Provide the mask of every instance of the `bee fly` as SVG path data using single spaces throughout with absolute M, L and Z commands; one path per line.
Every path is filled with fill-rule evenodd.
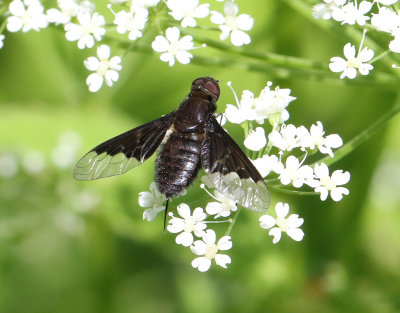
M 210 180 L 216 189 L 239 204 L 248 209 L 259 212 L 265 211 L 269 205 L 269 194 L 265 183 L 262 177 L 248 158 L 235 142 L 220 125 L 215 118 L 216 104 L 220 94 L 218 82 L 210 77 L 202 77 L 194 80 L 189 94 L 175 111 L 157 119 L 119 135 L 97 146 L 90 151 L 76 164 L 73 174 L 77 180 L 90 180 L 122 174 L 144 162 L 160 147 L 155 163 L 155 181 L 159 191 L 167 197 L 167 205 L 169 199 L 177 196 L 194 181 L 200 168 L 204 169 Z

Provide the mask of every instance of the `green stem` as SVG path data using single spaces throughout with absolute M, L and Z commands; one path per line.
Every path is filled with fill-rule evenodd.
M 385 56 L 389 53 L 390 53 L 390 50 L 389 49 L 385 51 L 380 54 L 371 60 L 369 63 L 372 64 L 377 61 L 384 57 Z
M 302 58 L 271 53 L 264 53 L 255 51 L 246 47 L 236 47 L 225 43 L 220 41 L 216 41 L 205 37 L 199 36 L 197 33 L 189 32 L 186 30 L 182 30 L 183 33 L 192 35 L 195 41 L 201 43 L 205 43 L 208 47 L 212 47 L 221 51 L 228 52 L 233 55 L 238 55 L 251 58 L 257 60 L 268 62 L 270 64 L 283 66 L 288 67 L 311 69 L 322 70 L 327 70 L 327 67 L 325 63 Z
M 280 187 L 282 186 L 268 185 L 268 189 L 273 190 L 276 192 L 288 194 L 303 195 L 310 195 L 314 196 L 319 194 L 319 193 L 312 191 L 302 191 L 287 189 Z
M 240 207 L 238 207 L 237 211 L 236 211 L 228 228 L 226 232 L 225 231 L 225 236 L 229 236 L 236 221 L 242 208 Z
M 341 159 L 362 144 L 373 137 L 376 133 L 378 131 L 392 118 L 400 111 L 400 101 L 398 101 L 392 108 L 372 124 L 366 129 L 347 143 L 337 150 L 335 151 L 334 158 L 329 157 L 331 156 L 326 156 L 315 162 L 309 165 L 313 167 L 317 163 L 323 162 L 328 165 L 330 165 L 337 161 Z
M 275 76 L 284 79 L 294 77 L 298 79 L 315 80 L 321 82 L 327 82 L 342 86 L 348 86 L 352 85 L 357 86 L 366 86 L 382 88 L 389 90 L 398 90 L 400 83 L 400 77 L 394 75 L 381 72 L 375 72 L 373 76 L 361 77 L 353 80 L 347 79 L 339 79 L 338 74 L 326 71 L 311 69 L 288 68 L 275 66 L 270 64 L 250 62 L 226 57 L 211 57 L 195 56 L 190 63 L 203 66 L 212 67 L 218 66 L 219 67 L 257 72 L 265 73 L 268 72 L 273 72 Z
M 192 64 L 210 67 L 218 66 L 225 68 L 244 70 L 256 72 L 273 72 L 278 78 L 284 78 L 295 77 L 299 79 L 316 80 L 320 82 L 329 81 L 341 86 L 346 85 L 367 86 L 383 88 L 397 91 L 400 84 L 400 77 L 390 74 L 380 72 L 376 72 L 373 76 L 362 77 L 352 80 L 341 80 L 336 73 L 332 73 L 328 69 L 324 70 L 318 69 L 318 66 L 314 67 L 307 60 L 283 56 L 281 56 L 281 62 L 274 61 L 273 64 L 245 61 L 227 57 L 195 56 L 191 62 Z M 131 42 L 118 40 L 108 36 L 104 36 L 102 40 L 106 43 L 114 43 L 125 49 L 130 48 L 130 51 L 134 51 L 142 53 L 151 54 L 155 53 L 149 46 L 141 46 L 135 45 L 131 47 Z M 234 50 L 228 50 L 231 51 L 237 50 L 240 48 L 230 47 Z M 283 60 L 288 60 L 283 67 Z M 288 68 L 289 64 L 293 68 Z M 307 63 L 310 67 L 306 67 Z M 251 52 L 248 54 L 254 54 Z M 278 67 L 276 64 L 280 64 Z

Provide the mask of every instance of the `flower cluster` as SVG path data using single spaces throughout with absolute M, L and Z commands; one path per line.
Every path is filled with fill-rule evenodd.
M 228 250 L 232 247 L 231 236 L 223 236 L 217 241 L 216 232 L 211 229 L 206 229 L 209 221 L 205 221 L 209 215 L 217 218 L 221 216 L 225 217 L 229 216 L 231 212 L 237 209 L 235 203 L 230 199 L 219 193 L 215 199 L 218 202 L 210 202 L 206 208 L 206 212 L 200 207 L 195 208 L 192 213 L 190 208 L 187 204 L 182 203 L 177 206 L 177 212 L 180 217 L 176 217 L 172 212 L 169 213 L 170 219 L 168 223 L 167 230 L 172 233 L 178 234 L 175 239 L 176 243 L 185 247 L 189 247 L 192 252 L 200 257 L 195 258 L 192 262 L 192 266 L 202 272 L 206 271 L 210 268 L 213 258 L 217 265 L 226 268 L 231 261 L 228 255 L 217 253 L 221 250 Z M 141 192 L 139 195 L 139 205 L 146 208 L 143 215 L 143 219 L 150 221 L 154 219 L 157 214 L 165 209 L 164 203 L 166 198 L 158 191 L 154 182 L 150 186 L 151 192 Z
M 400 13 L 396 5 L 398 0 L 361 1 L 351 0 L 323 0 L 323 2 L 315 5 L 313 9 L 314 18 L 327 20 L 332 19 L 342 24 L 356 25 L 380 32 L 388 33 L 391 39 L 388 46 L 389 50 L 395 53 L 400 53 Z M 361 75 L 368 75 L 373 68 L 372 64 L 366 63 L 371 61 L 374 56 L 374 51 L 366 47 L 363 50 L 362 45 L 364 40 L 365 32 L 358 53 L 356 53 L 356 47 L 348 42 L 344 47 L 344 54 L 347 60 L 337 57 L 331 59 L 330 69 L 334 72 L 342 72 L 340 78 L 347 77 L 351 79 L 355 78 L 358 70 Z
M 200 22 L 203 27 L 215 30 L 217 25 L 220 32 L 219 39 L 224 40 L 230 39 L 231 43 L 236 46 L 248 45 L 252 40 L 247 32 L 252 29 L 254 21 L 249 14 L 240 14 L 238 6 L 233 0 L 225 0 L 222 11 L 211 10 L 211 6 L 222 7 L 213 2 L 200 4 L 198 0 L 110 0 L 107 6 L 113 14 L 113 19 L 108 21 L 105 16 L 96 11 L 96 5 L 91 0 L 55 0 L 53 6 L 46 10 L 41 0 L 12 0 L 6 8 L 1 8 L 6 5 L 0 2 L 0 9 L 6 10 L 5 14 L 7 30 L 11 32 L 27 32 L 31 30 L 39 31 L 49 26 L 58 26 L 63 28 L 65 32 L 65 37 L 68 41 L 76 42 L 79 49 L 93 48 L 97 45 L 98 62 L 94 56 L 83 62 L 87 69 L 96 72 L 88 76 L 86 82 L 90 92 L 96 92 L 100 90 L 104 80 L 109 87 L 118 79 L 122 61 L 121 56 L 109 59 L 111 54 L 110 48 L 102 43 L 105 35 L 111 30 L 115 29 L 117 33 L 127 36 L 127 40 L 138 43 L 143 36 L 154 33 L 145 30 L 157 24 L 157 29 L 161 34 L 146 40 L 155 52 L 160 53 L 160 59 L 171 67 L 177 63 L 188 64 L 193 57 L 191 50 L 196 49 L 190 28 L 197 27 Z M 2 48 L 5 36 L 0 31 L 0 49 Z M 147 23 L 151 20 L 157 23 Z
M 242 125 L 246 132 L 244 146 L 250 150 L 251 160 L 261 175 L 265 178 L 269 188 L 284 192 L 288 189 L 292 192 L 299 188 L 309 188 L 309 192 L 319 196 L 322 201 L 327 200 L 328 196 L 334 201 L 341 201 L 343 196 L 349 194 L 349 190 L 343 186 L 350 181 L 350 174 L 341 170 L 330 171 L 327 165 L 323 162 L 306 163 L 308 155 L 319 153 L 326 157 L 334 158 L 334 150 L 342 146 L 343 142 L 339 134 L 326 134 L 322 123 L 318 121 L 309 128 L 285 123 L 289 118 L 288 105 L 297 98 L 291 96 L 291 89 L 272 88 L 273 83 L 269 82 L 257 97 L 250 90 L 244 90 L 240 101 L 233 90 L 237 104 L 228 104 L 224 115 L 229 122 Z M 177 208 L 178 218 L 171 212 L 167 228 L 169 232 L 176 234 L 176 243 L 190 248 L 192 252 L 199 256 L 192 261 L 192 266 L 201 271 L 206 271 L 210 268 L 213 258 L 217 265 L 224 267 L 231 263 L 230 257 L 218 252 L 232 248 L 232 241 L 229 235 L 231 226 L 226 234 L 217 240 L 216 232 L 208 227 L 211 223 L 234 222 L 235 218 L 229 219 L 232 214 L 236 217 L 239 212 L 236 201 L 232 200 L 229 194 L 218 191 L 210 180 L 208 176 L 203 176 L 201 186 L 213 200 L 207 203 L 204 209 L 200 207 L 195 208 L 192 214 L 188 205 L 184 203 L 179 204 Z M 283 232 L 291 238 L 296 241 L 302 241 L 304 234 L 300 227 L 305 221 L 296 214 L 289 214 L 289 203 L 278 202 L 275 206 L 276 217 L 265 214 L 259 218 L 261 228 L 268 229 L 274 244 L 280 241 Z M 143 219 L 153 220 L 158 213 L 164 210 L 164 196 L 158 192 L 155 183 L 150 186 L 151 192 L 143 192 L 139 194 L 139 204 L 146 209 L 143 215 Z M 213 194 L 208 189 L 214 189 Z

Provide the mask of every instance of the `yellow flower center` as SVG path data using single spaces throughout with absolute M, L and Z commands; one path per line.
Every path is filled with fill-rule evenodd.
M 355 58 L 349 59 L 347 62 L 347 67 L 350 68 L 358 68 L 362 65 L 362 61 L 357 57 Z
M 109 69 L 110 65 L 108 59 L 101 59 L 100 62 L 99 66 L 97 70 L 97 73 L 100 75 L 104 76 Z
M 327 177 L 324 177 L 320 179 L 321 185 L 323 185 L 326 189 L 331 190 L 335 189 L 336 187 L 336 186 L 332 180 L 329 176 L 325 176 Z
M 287 219 L 286 219 L 283 217 L 277 217 L 276 220 L 276 224 L 282 231 L 286 232 L 289 228 L 288 224 Z
M 205 257 L 211 260 L 211 259 L 215 258 L 216 255 L 218 251 L 218 246 L 215 244 L 208 244 L 207 249 L 206 247 Z

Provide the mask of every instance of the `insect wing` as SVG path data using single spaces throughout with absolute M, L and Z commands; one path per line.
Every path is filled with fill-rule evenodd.
M 173 121 L 175 111 L 160 118 L 128 131 L 105 142 L 97 146 L 90 151 L 76 164 L 73 174 L 75 179 L 80 180 L 92 180 L 122 174 L 139 165 L 151 156 L 162 142 Z
M 267 187 L 261 175 L 245 154 L 235 142 L 218 123 L 215 117 L 211 117 L 206 129 L 206 139 L 202 148 L 202 165 L 214 187 L 219 191 L 239 204 L 248 209 L 259 212 L 265 212 L 269 206 L 269 195 Z

